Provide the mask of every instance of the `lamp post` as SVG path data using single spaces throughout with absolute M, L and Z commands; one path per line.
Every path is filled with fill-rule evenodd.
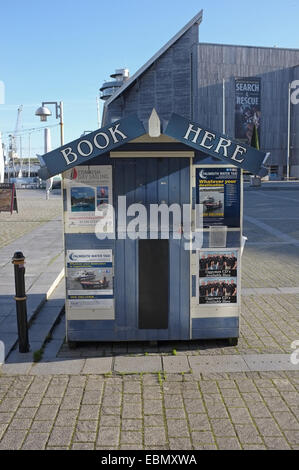
M 44 105 L 55 104 L 56 119 L 59 119 L 60 129 L 60 142 L 61 146 L 64 145 L 64 132 L 63 111 L 63 102 L 61 101 L 59 102 L 42 102 L 42 106 L 37 109 L 35 113 L 35 115 L 39 116 L 41 121 L 47 121 L 47 117 L 48 117 L 52 115 L 51 111 Z
M 39 116 L 41 121 L 46 122 L 48 117 L 52 115 L 51 111 L 44 105 L 55 105 L 56 119 L 59 119 L 60 129 L 60 146 L 64 145 L 64 132 L 63 109 L 63 101 L 57 102 L 42 102 L 42 106 L 36 110 L 35 115 Z M 45 128 L 45 153 L 49 152 L 51 148 L 50 131 L 48 128 Z M 49 195 L 53 185 L 53 178 L 47 179 L 46 188 L 46 199 L 49 199 Z

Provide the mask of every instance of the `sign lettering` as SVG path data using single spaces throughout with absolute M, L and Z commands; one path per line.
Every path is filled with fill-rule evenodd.
M 173 113 L 164 134 L 174 138 L 196 149 L 226 162 L 247 170 L 254 174 L 259 174 L 261 177 L 268 173 L 263 164 L 266 157 L 266 153 L 244 144 L 242 145 L 225 136 L 205 128 L 199 124 L 189 121 L 183 117 Z
M 66 145 L 56 149 L 42 156 L 41 160 L 43 164 L 39 172 L 39 176 L 43 179 L 46 179 L 87 161 L 95 157 L 99 156 L 116 148 L 126 142 L 145 134 L 145 130 L 143 125 L 136 115 L 131 115 L 119 121 L 93 132 Z

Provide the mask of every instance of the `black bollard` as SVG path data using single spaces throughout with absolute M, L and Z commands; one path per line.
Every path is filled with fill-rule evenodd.
M 19 352 L 24 353 L 29 352 L 30 349 L 28 337 L 27 309 L 26 301 L 27 299 L 25 292 L 25 258 L 22 252 L 15 252 L 12 261 L 14 265 L 15 285 L 15 290 L 16 294 L 15 298 L 16 302 L 17 318 L 18 333 L 19 343 Z

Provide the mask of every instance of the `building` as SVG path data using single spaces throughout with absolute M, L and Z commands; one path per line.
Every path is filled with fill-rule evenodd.
M 168 121 L 173 112 L 200 123 L 220 133 L 225 125 L 225 134 L 233 138 L 239 138 L 236 134 L 236 79 L 245 78 L 259 81 L 258 106 L 261 116 L 259 130 L 259 141 L 261 149 L 271 154 L 267 162 L 271 173 L 275 173 L 281 178 L 287 174 L 288 133 L 288 103 L 289 83 L 299 79 L 299 49 L 291 49 L 213 44 L 198 42 L 199 26 L 202 20 L 202 10 L 132 76 L 124 81 L 104 103 L 102 126 L 133 113 L 137 113 L 138 117 L 144 120 L 148 119 L 154 105 L 160 119 Z M 291 104 L 290 117 L 290 176 L 299 178 L 299 137 L 296 129 L 299 117 L 299 106 Z

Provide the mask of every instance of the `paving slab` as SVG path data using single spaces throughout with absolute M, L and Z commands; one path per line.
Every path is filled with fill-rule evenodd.
M 29 372 L 30 375 L 59 375 L 57 374 L 71 375 L 80 374 L 84 366 L 84 360 L 75 359 L 77 360 L 54 361 L 52 362 L 40 362 L 33 365 Z
M 28 374 L 32 366 L 32 362 L 27 362 L 21 363 L 17 362 L 19 363 L 15 363 L 3 364 L 0 368 L 0 374 L 9 375 L 24 375 Z
M 266 288 L 246 288 L 242 289 L 242 295 L 265 295 L 276 294 L 282 293 L 277 289 L 279 288 L 270 288 L 264 287 Z
M 62 339 L 56 339 L 50 338 L 52 339 L 48 342 L 47 342 L 43 352 L 43 357 L 42 355 L 43 360 L 48 360 L 56 358 L 59 351 L 61 347 L 62 343 Z
M 65 337 L 66 331 L 65 320 L 65 316 L 63 313 L 60 318 L 60 322 L 57 324 L 56 324 L 55 328 L 52 333 L 52 339 L 55 340 L 60 340 L 60 348 L 62 344 Z M 46 351 L 47 346 L 47 344 L 45 349 Z
M 114 365 L 114 371 L 123 373 L 146 372 L 157 372 L 162 371 L 162 362 L 160 356 L 132 357 L 125 357 L 119 356 L 121 357 L 116 357 Z
M 19 348 L 18 343 L 16 346 L 11 352 L 6 360 L 7 365 L 8 364 L 15 364 L 20 363 L 33 362 L 33 353 L 41 348 L 42 343 L 39 341 L 30 341 L 29 339 L 29 343 L 30 349 L 28 353 L 23 353 L 19 352 Z
M 112 371 L 112 357 L 100 357 L 98 358 L 90 358 L 86 359 L 82 372 L 82 374 L 104 374 Z
M 190 369 L 190 367 L 187 356 L 165 356 L 163 357 L 162 358 L 164 372 L 171 373 L 188 372 Z
M 12 349 L 16 343 L 17 338 L 16 337 L 16 333 L 2 333 L 0 330 L 0 342 L 1 340 L 4 344 L 5 348 L 5 357 L 7 357 L 9 353 Z
M 299 294 L 299 287 L 282 287 L 278 288 L 279 292 L 285 294 Z
M 242 356 L 247 365 L 251 371 L 268 371 L 291 370 L 299 370 L 299 364 L 292 364 L 291 359 L 291 354 L 253 354 L 251 355 Z
M 197 376 L 201 373 L 236 372 L 249 371 L 249 368 L 242 356 L 234 355 L 227 355 L 223 356 L 216 355 L 212 356 L 188 356 L 190 367 L 195 375 Z

